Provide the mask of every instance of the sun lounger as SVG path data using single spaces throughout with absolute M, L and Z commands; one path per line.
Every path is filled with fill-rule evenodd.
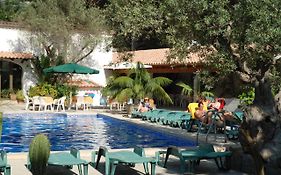
M 177 111 L 174 116 L 166 118 L 168 119 L 166 119 L 167 121 L 165 122 L 171 126 L 175 127 L 188 128 L 188 126 L 190 122 L 191 118 L 191 114 L 187 112 L 179 111 Z
M 169 156 L 172 155 L 179 158 L 180 160 L 180 169 L 181 173 L 185 172 L 186 161 L 188 161 L 189 165 L 189 170 L 188 168 L 189 173 L 194 171 L 194 167 L 200 160 L 205 159 L 214 159 L 216 164 L 219 169 L 228 169 L 228 167 L 225 167 L 223 163 L 222 158 L 226 158 L 231 156 L 231 152 L 230 151 L 220 152 L 215 152 L 213 145 L 209 144 L 200 144 L 199 146 L 193 149 L 183 150 L 178 149 L 180 148 L 174 147 L 169 147 L 166 151 L 162 151 L 157 153 L 157 160 L 159 160 L 160 153 L 161 154 L 166 154 L 164 165 L 164 167 L 166 167 Z
M 88 162 L 87 161 L 80 158 L 80 153 L 78 149 L 72 148 L 71 147 L 70 152 L 61 152 L 51 153 L 48 160 L 48 165 L 63 166 L 69 168 L 71 168 L 75 165 L 79 166 L 78 167 L 79 175 L 88 175 Z M 28 156 L 26 166 L 28 170 L 31 170 L 31 166 L 30 161 Z M 82 170 L 82 164 L 83 166 L 83 173 Z
M 134 148 L 134 151 L 123 151 L 109 152 L 106 147 L 100 147 L 98 152 L 96 151 L 92 152 L 92 160 L 90 164 L 92 166 L 96 168 L 98 168 L 98 166 L 101 156 L 105 156 L 105 175 L 110 175 L 108 174 L 114 175 L 116 168 L 117 165 L 119 164 L 132 165 L 136 164 L 141 163 L 144 165 L 145 173 L 148 174 L 148 163 L 152 164 L 151 165 L 151 175 L 155 175 L 156 160 L 154 158 L 146 157 L 145 156 L 144 149 L 139 147 Z M 97 154 L 97 160 L 95 160 L 96 156 Z M 111 166 L 111 170 L 110 172 L 110 168 Z
M 3 172 L 4 174 L 5 175 L 10 175 L 11 173 L 11 168 L 9 164 L 7 162 L 7 155 L 5 151 L 3 150 L 1 150 L 0 153 L 0 172 Z

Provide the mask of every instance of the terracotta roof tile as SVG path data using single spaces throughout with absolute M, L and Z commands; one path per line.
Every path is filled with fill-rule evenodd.
M 205 58 L 201 56 L 200 53 L 190 53 L 188 57 L 190 57 L 184 61 L 174 60 L 170 62 L 167 61 L 167 57 L 170 51 L 170 49 L 168 48 L 164 48 L 162 49 L 140 50 L 132 52 L 125 52 L 126 55 L 127 54 L 132 54 L 132 62 L 142 62 L 143 64 L 152 65 L 158 65 L 177 64 L 194 64 L 202 62 L 204 59 Z M 122 53 L 114 52 L 112 62 L 115 63 L 121 62 L 122 57 L 124 54 L 124 53 Z
M 92 81 L 88 80 L 83 80 L 79 79 L 81 80 L 73 80 L 67 83 L 70 85 L 75 86 L 76 86 L 80 88 L 97 88 L 102 87 L 102 86 Z
M 32 54 L 30 53 L 22 53 L 12 52 L 0 51 L 0 60 L 1 58 L 4 59 L 2 58 L 7 59 L 30 59 L 34 58 Z

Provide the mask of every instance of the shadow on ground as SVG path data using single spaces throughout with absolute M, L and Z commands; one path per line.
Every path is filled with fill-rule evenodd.
M 46 175 L 78 175 L 72 171 L 70 171 L 72 170 L 62 166 L 49 166 L 51 165 L 47 166 L 47 171 Z

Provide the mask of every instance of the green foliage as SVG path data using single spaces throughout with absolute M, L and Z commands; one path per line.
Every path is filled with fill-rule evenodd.
M 10 98 L 10 92 L 12 92 L 8 89 L 2 89 L 1 92 L 1 98 Z
M 60 79 L 64 79 L 67 75 L 65 74 L 61 75 L 53 74 L 46 74 L 42 71 L 46 68 L 52 67 L 50 66 L 52 65 L 57 66 L 65 63 L 62 57 L 63 56 L 57 56 L 53 53 L 54 51 L 55 50 L 51 49 L 51 53 L 46 56 L 47 55 L 41 55 L 41 56 L 34 59 L 32 61 L 35 68 L 35 70 L 38 76 L 38 79 L 39 83 L 48 82 L 52 83 L 56 82 Z M 55 58 L 53 61 L 52 58 Z
M 29 95 L 30 97 L 37 96 L 50 96 L 53 98 L 59 98 L 63 96 L 65 96 L 69 97 L 69 93 L 76 94 L 77 88 L 77 87 L 65 85 L 59 84 L 52 85 L 46 82 L 44 82 L 30 88 L 29 91 Z
M 138 63 L 136 67 L 136 68 L 131 69 L 128 75 L 127 76 L 111 77 L 107 85 L 102 91 L 103 95 L 105 95 L 122 102 L 124 101 L 128 101 L 129 98 L 140 100 L 138 99 L 143 99 L 145 97 L 156 98 L 157 100 L 161 100 L 168 103 L 172 103 L 172 101 L 168 94 L 167 94 L 163 88 L 163 86 L 166 86 L 172 82 L 173 81 L 169 79 L 164 77 L 160 77 L 152 78 L 150 74 L 148 73 L 146 69 L 144 69 L 142 64 Z
M 16 20 L 21 22 L 26 28 L 33 32 L 33 35 L 29 39 L 35 40 L 34 43 L 41 47 L 49 57 L 51 59 L 50 62 L 53 66 L 57 58 L 58 57 L 62 57 L 64 62 L 78 62 L 92 53 L 97 44 L 103 41 L 102 35 L 106 30 L 102 13 L 99 8 L 93 7 L 87 7 L 87 6 L 84 0 L 35 0 L 35 1 L 26 6 L 19 14 L 16 19 Z
M 33 175 L 44 175 L 46 172 L 46 168 L 48 160 L 50 153 L 50 144 L 48 139 L 45 135 L 41 134 L 39 134 L 35 136 L 32 141 L 29 148 L 29 156 L 31 167 L 31 171 Z
M 18 90 L 16 93 L 16 99 L 22 101 L 24 101 L 24 97 L 23 90 Z
M 201 95 L 205 97 L 213 97 L 211 98 L 215 97 L 214 93 L 208 91 L 204 91 L 200 93 L 202 94 Z
M 251 88 L 249 91 L 245 92 L 244 92 L 238 96 L 240 100 L 240 102 L 242 106 L 246 106 L 252 104 L 253 104 L 253 103 L 255 96 L 255 92 L 254 88 Z
M 281 65 L 277 65 L 279 66 L 274 67 L 271 72 L 272 77 L 271 75 L 270 79 L 271 87 L 273 95 L 279 94 L 277 93 L 280 91 L 281 87 L 281 72 L 278 70 L 281 70 Z
M 281 52 L 280 40 L 281 34 L 280 26 L 281 20 L 279 17 L 281 2 L 278 0 L 253 0 L 239 1 L 219 0 L 215 1 L 199 0 L 194 0 L 188 1 L 181 0 L 177 1 L 164 1 L 168 3 L 164 5 L 167 16 L 166 17 L 168 25 L 168 38 L 174 49 L 171 57 L 185 59 L 189 53 L 194 51 L 199 52 L 208 57 L 207 66 L 212 68 L 212 70 L 216 70 L 216 80 L 223 78 L 234 71 L 250 76 L 246 79 L 245 75 L 243 81 L 253 82 L 249 77 L 261 76 L 265 76 L 266 70 L 270 69 L 274 62 L 274 58 Z M 215 50 L 215 52 L 210 51 Z
M 19 11 L 23 8 L 26 3 L 25 2 L 24 4 L 25 0 L 3 0 L 5 1 L 0 1 L 0 20 L 5 21 L 12 21 L 13 19 Z
M 65 85 L 57 84 L 56 83 L 55 88 L 57 91 L 57 97 L 61 97 L 64 96 L 69 97 L 70 93 L 73 95 L 75 95 L 77 91 L 77 88 L 78 87 Z
M 122 1 L 118 0 L 112 0 L 105 10 L 106 19 L 108 24 L 113 32 L 113 46 L 121 50 L 150 48 L 154 48 L 165 47 L 167 44 L 165 36 L 165 30 L 162 30 L 166 24 L 164 20 L 165 13 L 161 8 L 162 2 L 150 0 L 142 1 L 144 0 L 133 0 L 135 1 L 127 0 Z
M 45 82 L 30 88 L 29 91 L 29 95 L 30 97 L 37 96 L 51 96 L 52 98 L 56 98 L 58 95 L 58 93 L 55 87 L 55 86 L 52 85 Z
M 181 91 L 182 94 L 190 96 L 192 93 L 193 89 L 191 88 L 192 87 L 182 82 L 180 82 L 175 85 L 182 87 L 182 93 Z

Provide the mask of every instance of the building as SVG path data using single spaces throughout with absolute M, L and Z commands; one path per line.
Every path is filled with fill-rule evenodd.
M 30 33 L 16 23 L 8 22 L 0 22 L 0 69 L 1 89 L 23 89 L 26 93 L 30 87 L 35 85 L 38 82 L 32 61 L 35 57 L 41 55 L 42 51 L 38 48 L 34 47 L 36 45 L 26 38 Z M 104 87 L 106 83 L 106 77 L 104 71 L 103 66 L 109 64 L 112 58 L 112 52 L 110 49 L 109 51 L 105 49 L 105 43 L 102 43 L 94 49 L 94 51 L 85 59 L 78 63 L 99 70 L 100 74 L 90 75 L 84 75 L 76 76 L 77 79 L 88 79 Z
M 181 88 L 178 86 L 176 86 L 176 83 L 183 82 L 189 85 L 195 89 L 199 89 L 197 72 L 203 68 L 203 64 L 204 60 L 200 53 L 191 53 L 188 55 L 188 59 L 182 60 L 183 61 L 175 60 L 169 61 L 167 60 L 170 50 L 169 48 L 160 48 L 162 49 L 140 50 L 132 52 L 128 52 L 122 53 L 114 52 L 110 66 L 105 67 L 107 76 L 113 73 L 122 74 L 127 74 L 129 69 L 137 62 L 142 62 L 145 66 L 147 70 L 151 73 L 153 77 L 163 76 L 169 78 L 174 81 L 171 85 L 165 88 L 172 98 L 175 104 L 173 105 L 184 107 L 193 99 L 188 99 L 185 95 L 181 95 Z M 131 55 L 128 60 L 130 61 L 123 62 L 123 56 Z M 194 95 L 197 96 L 196 92 Z

